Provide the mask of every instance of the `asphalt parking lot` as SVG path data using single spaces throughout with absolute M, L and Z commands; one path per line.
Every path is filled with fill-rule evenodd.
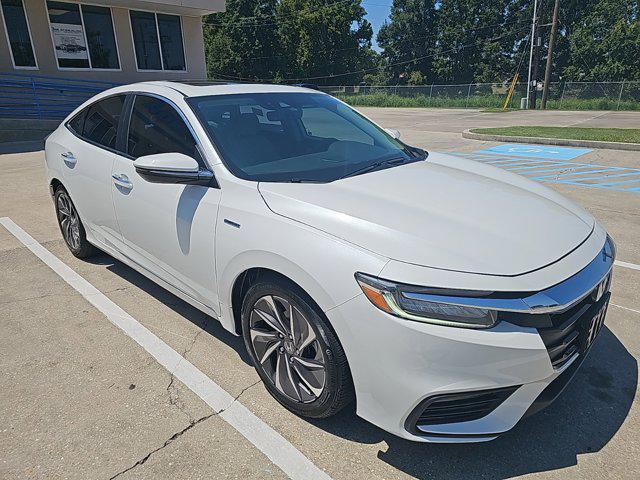
M 348 409 L 332 419 L 307 421 L 288 412 L 269 396 L 250 364 L 241 340 L 224 331 L 216 322 L 105 254 L 84 262 L 69 254 L 57 227 L 46 182 L 41 151 L 0 155 L 0 251 L 0 363 L 4 371 L 0 381 L 0 478 L 324 478 L 345 479 L 376 478 L 640 478 L 640 414 L 638 380 L 640 346 L 640 192 L 632 181 L 640 167 L 640 152 L 596 150 L 549 165 L 534 152 L 481 153 L 499 144 L 462 139 L 459 132 L 469 127 L 525 124 L 640 127 L 640 114 L 619 112 L 515 112 L 497 114 L 468 110 L 402 109 L 361 109 L 384 126 L 399 129 L 407 142 L 436 151 L 457 153 L 508 167 L 546 183 L 594 213 L 617 242 L 619 265 L 614 268 L 611 305 L 604 328 L 577 376 L 556 403 L 491 443 L 469 445 L 429 445 L 406 442 L 368 424 Z M 208 379 L 189 385 L 190 372 L 201 371 Z M 168 346 L 181 357 L 162 356 Z M 625 180 L 627 184 L 605 185 Z

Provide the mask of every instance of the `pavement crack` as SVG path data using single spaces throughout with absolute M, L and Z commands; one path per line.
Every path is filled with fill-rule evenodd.
M 186 359 L 186 357 L 191 351 L 195 345 L 196 342 L 199 336 L 202 334 L 203 330 L 199 329 L 194 336 L 190 343 L 185 349 L 182 355 L 182 357 Z
M 166 388 L 169 398 L 169 404 L 175 407 L 186 416 L 189 422 L 194 422 L 193 418 L 187 407 L 180 397 L 180 393 L 178 388 L 175 383 L 175 372 L 182 362 L 184 360 L 194 347 L 199 336 L 203 330 L 198 330 L 189 343 L 182 352 L 180 360 L 174 369 L 170 373 L 170 381 Z
M 148 453 L 129 467 L 117 473 L 109 479 L 112 480 L 142 465 L 153 455 L 169 445 L 188 431 L 197 425 L 205 421 L 216 414 L 212 413 L 189 423 L 186 427 L 174 434 L 161 445 Z
M 261 381 L 263 380 L 259 379 L 257 381 L 246 387 L 242 389 L 240 393 L 235 397 L 233 403 L 239 400 L 239 399 L 246 391 L 259 384 L 263 382 Z
M 131 288 L 128 286 L 124 286 L 122 287 L 118 287 L 111 290 L 108 290 L 103 292 L 104 294 L 108 294 L 117 292 L 129 290 Z
M 217 412 L 218 416 L 219 415 L 229 408 L 234 404 L 239 401 L 240 397 L 247 391 L 253 387 L 263 382 L 262 381 L 261 379 L 257 380 L 257 381 L 242 389 L 236 397 L 224 408 Z

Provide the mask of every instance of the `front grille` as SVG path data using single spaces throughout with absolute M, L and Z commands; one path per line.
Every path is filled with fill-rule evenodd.
M 597 302 L 594 298 L 594 294 L 590 294 L 566 311 L 549 315 L 551 327 L 537 328 L 549 354 L 552 365 L 556 369 L 561 367 L 565 364 L 577 353 L 584 353 L 590 346 L 603 323 L 610 294 L 606 292 Z
M 453 423 L 470 421 L 479 419 L 489 414 L 507 399 L 519 386 L 512 386 L 503 388 L 459 393 L 438 395 L 428 398 L 419 405 L 411 416 L 413 425 L 417 428 L 421 426 Z

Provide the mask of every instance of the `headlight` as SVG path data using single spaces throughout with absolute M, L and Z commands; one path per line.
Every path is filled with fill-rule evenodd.
M 378 308 L 390 314 L 411 320 L 450 326 L 470 328 L 489 328 L 497 324 L 497 311 L 489 309 L 465 305 L 472 298 L 480 298 L 488 295 L 492 292 L 467 291 L 459 290 L 446 290 L 415 287 L 396 283 L 360 273 L 355 273 L 356 279 L 366 297 Z M 438 297 L 445 297 L 449 300 L 456 297 L 460 297 L 460 304 L 438 301 Z

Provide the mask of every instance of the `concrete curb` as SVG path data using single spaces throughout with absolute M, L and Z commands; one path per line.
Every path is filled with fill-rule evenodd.
M 478 140 L 490 141 L 551 145 L 589 148 L 602 149 L 611 149 L 633 151 L 640 151 L 640 144 L 636 143 L 609 142 L 605 141 L 580 140 L 537 137 L 497 135 L 474 133 L 468 129 L 462 132 L 463 138 Z

